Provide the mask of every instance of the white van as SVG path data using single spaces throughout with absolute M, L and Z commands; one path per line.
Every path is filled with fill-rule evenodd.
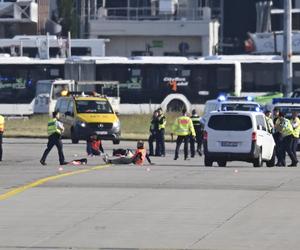
M 217 162 L 219 166 L 226 166 L 227 161 L 243 161 L 252 162 L 254 167 L 261 167 L 264 160 L 269 168 L 275 165 L 275 155 L 274 151 L 275 143 L 272 134 L 268 132 L 267 124 L 265 119 L 265 115 L 261 112 L 237 111 L 221 111 L 219 112 L 211 112 L 208 117 L 208 121 L 205 125 L 204 138 L 204 152 L 205 156 L 204 160 L 205 166 L 212 166 L 213 162 Z

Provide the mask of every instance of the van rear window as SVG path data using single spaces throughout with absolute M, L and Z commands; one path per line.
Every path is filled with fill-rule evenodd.
M 213 115 L 215 116 L 211 116 L 208 123 L 208 127 L 215 130 L 232 131 L 244 131 L 252 128 L 252 122 L 250 117 L 249 116 L 241 115 Z

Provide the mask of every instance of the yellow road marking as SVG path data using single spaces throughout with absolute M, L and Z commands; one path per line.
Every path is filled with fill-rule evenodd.
M 61 174 L 56 175 L 43 178 L 28 184 L 12 189 L 9 191 L 5 193 L 0 195 L 0 201 L 7 199 L 13 196 L 23 192 L 27 190 L 28 189 L 38 186 L 39 186 L 47 182 L 51 181 L 65 177 L 88 172 L 95 170 L 99 170 L 110 167 L 112 165 L 107 165 L 109 164 L 105 165 L 102 165 L 93 167 L 86 169 L 78 170 Z

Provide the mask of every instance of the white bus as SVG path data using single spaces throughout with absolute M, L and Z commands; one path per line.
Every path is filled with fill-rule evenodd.
M 283 91 L 282 78 L 282 60 L 281 56 L 241 55 L 239 56 L 220 56 L 193 58 L 179 57 L 134 57 L 130 58 L 120 57 L 78 57 L 71 59 L 54 59 L 44 60 L 21 57 L 13 58 L 0 58 L 0 113 L 8 110 L 6 105 L 27 104 L 33 103 L 36 90 L 36 81 L 44 79 L 71 79 L 75 81 L 85 81 L 118 82 L 120 87 L 120 113 L 135 113 L 139 112 L 146 113 L 152 112 L 154 108 L 161 106 L 167 110 L 179 110 L 184 104 L 189 110 L 192 106 L 203 105 L 206 100 L 216 98 L 221 93 L 262 93 L 276 91 Z M 300 88 L 300 56 L 293 56 L 293 89 Z

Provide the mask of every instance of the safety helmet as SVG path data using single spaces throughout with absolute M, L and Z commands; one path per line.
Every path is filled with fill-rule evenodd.
M 144 142 L 142 141 L 138 141 L 137 144 L 137 148 L 139 149 L 143 149 L 144 147 Z

